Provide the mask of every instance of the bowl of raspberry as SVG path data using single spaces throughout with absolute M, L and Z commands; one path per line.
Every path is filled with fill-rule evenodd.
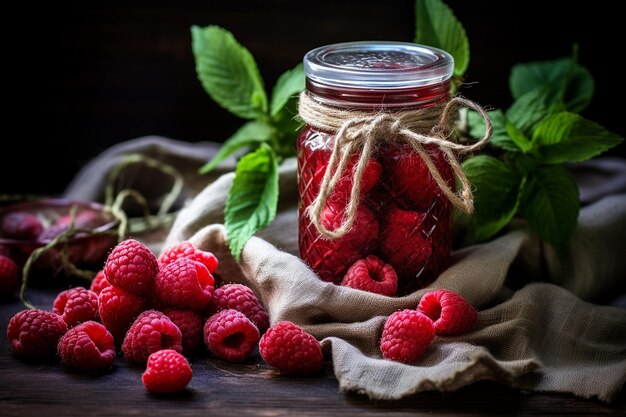
M 57 239 L 58 244 L 40 256 L 33 266 L 36 271 L 43 271 L 55 274 L 62 272 L 64 250 L 68 260 L 80 268 L 101 268 L 108 252 L 117 242 L 116 232 L 120 222 L 105 206 L 92 202 L 63 199 L 36 199 L 12 204 L 0 208 L 0 256 L 9 257 L 22 267 L 34 250 L 45 246 Z

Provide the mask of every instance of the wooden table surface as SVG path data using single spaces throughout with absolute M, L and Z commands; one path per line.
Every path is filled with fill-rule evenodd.
M 193 377 L 187 389 L 175 395 L 161 396 L 148 393 L 141 383 L 142 368 L 128 365 L 123 359 L 118 359 L 112 371 L 101 375 L 84 374 L 65 367 L 57 361 L 39 362 L 25 362 L 14 356 L 6 337 L 2 335 L 0 343 L 0 416 L 68 416 L 129 416 L 133 415 L 158 416 L 289 416 L 342 415 L 363 417 L 389 415 L 429 415 L 468 416 L 491 414 L 498 415 L 532 415 L 536 416 L 557 415 L 626 415 L 626 396 L 624 390 L 616 402 L 610 405 L 596 401 L 579 399 L 570 395 L 522 393 L 492 382 L 481 382 L 452 393 L 431 392 L 418 394 L 401 401 L 387 402 L 372 402 L 362 395 L 340 393 L 329 362 L 322 375 L 309 378 L 296 378 L 282 377 L 265 365 L 258 355 L 242 365 L 234 365 L 213 358 L 203 357 L 192 361 Z M 23 308 L 16 298 L 0 304 L 0 321 L 3 333 L 11 316 Z M 50 309 L 55 292 L 47 290 L 31 290 L 28 297 L 39 307 Z

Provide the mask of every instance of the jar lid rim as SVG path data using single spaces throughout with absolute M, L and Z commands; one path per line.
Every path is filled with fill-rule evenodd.
M 309 80 L 330 86 L 364 89 L 396 89 L 426 86 L 446 81 L 451 77 L 454 69 L 454 59 L 448 52 L 433 47 L 412 43 L 389 41 L 358 41 L 332 44 L 315 48 L 306 54 L 303 61 L 305 74 Z

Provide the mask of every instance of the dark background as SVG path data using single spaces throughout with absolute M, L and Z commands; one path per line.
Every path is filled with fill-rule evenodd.
M 283 71 L 294 66 L 308 50 L 324 44 L 356 40 L 387 40 L 412 41 L 414 29 L 413 0 L 391 1 L 357 0 L 331 1 L 244 0 L 206 1 L 120 1 L 49 4 L 45 6 L 21 5 L 15 13 L 4 13 L 4 67 L 9 73 L 4 82 L 6 104 L 4 148 L 0 162 L 0 193 L 60 193 L 82 165 L 112 144 L 144 135 L 156 134 L 189 141 L 223 141 L 240 125 L 241 121 L 213 103 L 197 81 L 190 44 L 189 26 L 215 24 L 228 28 L 255 56 L 268 90 Z M 569 2 L 529 1 L 489 1 L 447 0 L 465 26 L 470 40 L 471 60 L 465 81 L 473 84 L 460 91 L 467 97 L 494 108 L 508 106 L 510 100 L 507 81 L 510 68 L 514 63 L 568 56 L 574 43 L 580 45 L 580 61 L 590 69 L 596 80 L 596 96 L 585 116 L 624 136 L 620 70 L 615 61 L 622 53 L 622 18 L 609 1 L 588 2 L 586 8 L 572 8 Z M 611 154 L 624 154 L 624 144 Z

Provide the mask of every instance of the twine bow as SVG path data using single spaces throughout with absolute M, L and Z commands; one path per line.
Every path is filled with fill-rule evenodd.
M 422 158 L 434 180 L 451 203 L 467 214 L 473 213 L 474 209 L 473 195 L 469 181 L 462 170 L 456 154 L 462 154 L 476 150 L 485 145 L 490 139 L 492 132 L 492 124 L 490 118 L 481 106 L 469 100 L 459 97 L 454 97 L 445 104 L 431 107 L 390 113 L 382 112 L 375 114 L 364 112 L 340 109 L 322 104 L 313 99 L 305 92 L 300 94 L 299 115 L 309 125 L 321 130 L 335 133 L 333 146 L 327 168 L 322 180 L 319 193 L 306 212 L 318 231 L 323 235 L 332 239 L 342 237 L 352 228 L 358 208 L 362 176 L 374 149 L 381 143 L 406 143 Z M 352 188 L 342 224 L 334 230 L 328 230 L 322 223 L 321 214 L 335 186 L 342 176 L 352 155 L 360 151 L 358 161 L 353 169 Z M 449 128 L 460 106 L 477 111 L 486 122 L 486 130 L 484 136 L 476 142 L 468 145 L 452 142 L 449 138 Z M 423 145 L 435 145 L 442 151 L 461 185 L 459 192 L 455 192 L 446 182 Z

